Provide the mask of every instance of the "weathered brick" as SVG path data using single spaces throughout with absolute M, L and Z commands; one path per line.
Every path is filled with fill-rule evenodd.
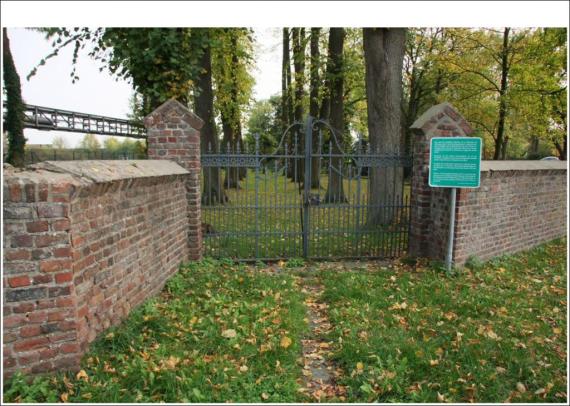
M 62 220 L 57 220 L 52 223 L 52 230 L 55 231 L 68 231 L 70 228 L 70 223 L 69 219 L 60 219 Z
M 61 296 L 66 296 L 70 294 L 71 292 L 71 286 L 56 286 L 58 287 L 53 287 L 49 288 L 49 297 L 51 298 Z
M 30 326 L 25 326 L 20 329 L 20 337 L 25 338 L 29 337 L 33 337 L 41 335 L 43 332 L 41 326 L 37 325 L 28 325 Z
M 33 283 L 34 285 L 43 284 L 47 284 L 53 281 L 53 276 L 48 274 L 41 274 L 33 277 Z
M 54 257 L 58 258 L 69 257 L 71 256 L 71 248 L 69 247 L 58 247 L 53 250 L 53 253 Z
M 14 202 L 18 202 L 22 201 L 22 188 L 20 184 L 12 184 L 10 185 L 9 186 L 9 195 L 10 201 Z
M 21 314 L 17 314 L 17 315 L 8 316 L 3 318 L 3 325 L 4 329 L 15 327 L 21 325 L 26 322 L 26 318 L 25 316 Z
M 17 249 L 13 250 L 5 250 L 4 255 L 4 260 L 9 261 L 26 260 L 30 260 L 31 258 L 31 251 L 26 249 Z
M 20 206 L 4 205 L 4 219 L 30 219 L 33 217 L 32 212 L 32 208 L 28 206 Z
M 61 273 L 55 274 L 55 280 L 58 284 L 72 281 L 73 277 L 73 272 L 63 272 L 65 273 Z
M 38 217 L 43 218 L 51 218 L 66 217 L 68 214 L 68 209 L 66 205 L 57 203 L 48 203 L 44 204 L 38 205 L 37 210 Z
M 53 234 L 39 235 L 35 237 L 35 244 L 38 248 L 56 245 L 57 244 L 63 244 L 68 243 L 68 235 L 65 233 L 55 233 Z
M 13 308 L 13 312 L 16 313 L 27 313 L 33 311 L 35 308 L 35 304 L 33 303 L 21 303 L 19 304 L 14 306 Z
M 17 289 L 7 290 L 5 293 L 5 300 L 8 302 L 15 302 L 28 300 L 32 300 L 44 298 L 47 296 L 47 289 L 44 287 L 36 287 L 38 288 Z
M 51 259 L 47 260 L 40 261 L 40 272 L 58 272 L 67 270 L 71 269 L 72 265 L 71 260 L 67 259 Z
M 22 276 L 12 277 L 8 278 L 8 283 L 10 287 L 15 288 L 27 286 L 31 285 L 31 280 L 29 276 L 25 275 L 26 276 Z
M 22 234 L 24 235 L 16 235 L 11 237 L 11 247 L 15 248 L 20 247 L 32 247 L 33 245 L 33 238 L 32 236 L 27 234 Z
M 31 233 L 35 233 L 46 232 L 49 230 L 49 225 L 48 221 L 43 220 L 41 221 L 35 221 L 26 223 L 26 226 L 27 232 Z
M 13 348 L 15 352 L 23 352 L 32 350 L 46 345 L 49 343 L 49 339 L 45 336 L 41 336 L 39 337 L 31 338 L 19 341 L 13 344 Z

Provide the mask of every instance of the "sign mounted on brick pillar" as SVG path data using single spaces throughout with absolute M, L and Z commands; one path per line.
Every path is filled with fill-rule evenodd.
M 450 198 L 449 193 L 445 188 L 430 188 L 430 146 L 432 138 L 467 137 L 473 133 L 473 129 L 450 103 L 442 103 L 431 107 L 410 126 L 414 134 L 414 158 L 412 174 L 411 201 L 411 219 L 409 252 L 411 256 L 433 258 L 443 260 L 445 256 L 448 239 Z M 438 201 L 443 201 L 447 204 L 433 204 Z
M 482 142 L 480 138 L 468 137 L 453 137 L 449 138 L 437 137 L 431 138 L 430 153 L 429 182 L 430 187 L 465 188 L 478 188 L 480 184 L 481 150 Z
M 190 259 L 200 259 L 202 251 L 200 173 L 201 169 L 200 158 L 200 130 L 204 124 L 203 120 L 189 110 L 183 105 L 174 99 L 170 99 L 164 103 L 147 116 L 144 120 L 148 136 L 147 140 L 148 154 L 149 159 L 165 159 L 175 161 L 190 172 L 189 179 L 186 186 L 188 201 L 189 231 L 188 235 L 190 252 Z

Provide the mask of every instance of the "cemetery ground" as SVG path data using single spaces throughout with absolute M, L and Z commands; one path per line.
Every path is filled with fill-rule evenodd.
M 305 263 L 299 258 L 269 266 L 261 263 L 252 266 L 208 259 L 183 266 L 180 272 L 169 281 L 161 294 L 136 309 L 124 323 L 103 333 L 84 357 L 80 371 L 40 376 L 29 383 L 20 374 L 4 383 L 4 401 L 15 402 L 261 402 L 341 401 L 352 402 L 566 402 L 567 319 L 566 239 L 561 239 L 517 255 L 504 256 L 483 264 L 472 260 L 469 266 L 448 275 L 436 264 L 406 262 L 335 262 Z

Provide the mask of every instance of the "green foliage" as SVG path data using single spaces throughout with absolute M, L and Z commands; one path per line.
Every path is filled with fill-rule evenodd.
M 537 158 L 557 152 L 561 156 L 567 127 L 566 118 L 566 55 L 566 29 L 553 28 L 543 29 L 511 29 L 507 48 L 503 50 L 503 31 L 494 29 L 436 28 L 424 28 L 409 30 L 404 69 L 404 85 L 406 126 L 409 127 L 420 114 L 432 105 L 444 101 L 450 101 L 475 128 L 484 140 L 484 158 L 489 159 L 494 155 L 495 141 L 497 137 L 501 83 L 501 64 L 503 53 L 507 56 L 508 78 L 506 92 L 503 96 L 507 106 L 505 137 L 507 144 L 507 159 Z
M 480 260 L 477 256 L 471 256 L 466 260 L 465 265 L 465 267 L 473 271 L 483 270 L 484 266 L 484 262 Z
M 343 60 L 344 92 L 344 119 L 345 125 L 348 130 L 362 135 L 365 140 L 368 134 L 366 92 L 364 79 L 365 73 L 363 46 L 362 29 L 358 28 L 345 28 L 346 35 L 344 47 Z M 347 145 L 352 144 L 349 141 Z
M 76 64 L 80 50 L 89 45 L 88 55 L 101 63 L 101 70 L 106 69 L 118 78 L 131 82 L 135 91 L 142 97 L 143 114 L 149 113 L 161 103 L 173 96 L 183 103 L 188 103 L 193 84 L 198 71 L 197 62 L 203 50 L 199 43 L 204 39 L 199 35 L 193 35 L 193 30 L 189 28 L 75 28 L 71 29 L 65 28 L 43 29 L 47 38 L 52 40 L 53 52 L 40 61 L 39 65 L 45 64 L 48 59 L 57 55 L 62 48 L 70 45 L 74 47 L 71 76 L 73 81 L 79 79 L 76 70 Z M 36 74 L 37 66 L 28 76 Z
M 80 148 L 92 151 L 100 150 L 101 146 L 100 142 L 96 136 L 92 134 L 85 134 L 85 135 L 80 143 Z
M 222 28 L 213 30 L 212 35 L 216 37 L 216 45 L 213 49 L 212 62 L 212 71 L 214 82 L 215 106 L 229 122 L 235 132 L 241 124 L 241 113 L 246 109 L 250 102 L 255 81 L 251 73 L 254 64 L 253 53 L 253 39 L 251 30 L 244 28 Z
M 299 258 L 291 258 L 287 260 L 286 265 L 287 268 L 299 268 L 305 266 L 305 261 L 303 258 L 297 257 Z
M 28 377 L 19 372 L 18 371 L 10 380 L 8 385 L 4 389 L 4 401 L 10 402 L 27 403 L 35 403 L 39 402 L 44 403 L 54 403 L 59 402 L 58 393 L 54 387 L 54 381 L 45 377 L 36 377 L 32 380 Z
M 24 166 L 24 150 L 26 142 L 24 135 L 24 103 L 22 99 L 21 92 L 20 78 L 17 72 L 10 49 L 6 28 L 3 28 L 3 70 L 4 90 L 6 97 L 6 111 L 4 131 L 8 133 L 8 151 L 6 160 L 13 165 L 19 167 Z
M 57 136 L 53 138 L 52 143 L 52 147 L 58 149 L 67 149 L 68 147 L 68 145 L 66 139 L 62 136 Z
M 249 117 L 246 125 L 247 129 L 245 140 L 251 150 L 254 150 L 255 144 L 255 136 L 259 135 L 260 150 L 262 154 L 270 154 L 274 152 L 281 138 L 280 115 L 280 110 L 281 106 L 279 96 L 274 96 L 267 100 L 261 100 L 254 103 L 249 112 Z

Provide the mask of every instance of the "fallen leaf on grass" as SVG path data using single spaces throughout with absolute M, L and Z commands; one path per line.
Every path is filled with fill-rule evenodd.
M 167 369 L 175 369 L 180 360 L 178 357 L 171 356 L 165 361 L 164 362 L 164 367 Z
M 237 334 L 235 330 L 233 329 L 227 329 L 222 332 L 222 337 L 227 338 L 235 338 Z
M 65 403 L 69 402 L 68 401 L 68 393 L 62 393 L 60 396 L 61 401 Z
M 292 344 L 292 340 L 289 337 L 285 336 L 281 339 L 280 344 L 281 347 L 286 349 L 287 348 Z
M 83 381 L 88 382 L 89 378 L 87 374 L 84 370 L 80 370 L 76 375 L 76 380 L 85 380 Z
M 265 400 L 269 399 L 269 395 L 268 394 L 264 392 L 264 393 L 261 394 L 261 398 L 264 400 Z
M 517 391 L 521 393 L 525 393 L 526 392 L 526 388 L 524 384 L 520 382 L 519 381 L 516 385 L 516 387 Z

